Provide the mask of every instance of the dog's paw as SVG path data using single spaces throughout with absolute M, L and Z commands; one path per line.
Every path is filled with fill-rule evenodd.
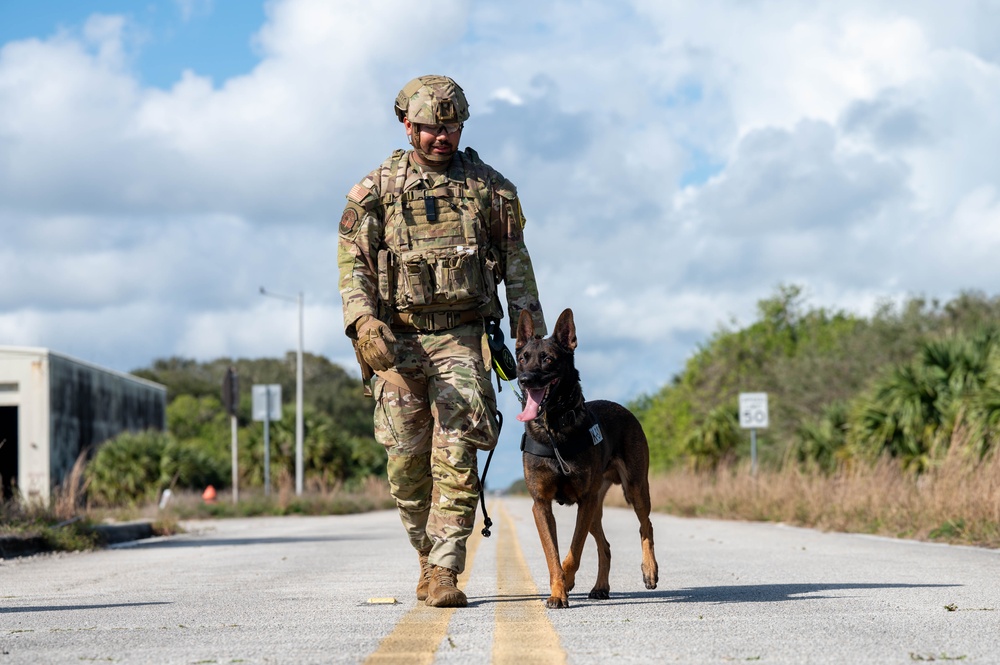
M 552 609 L 568 608 L 569 606 L 568 598 L 564 597 L 551 596 L 547 599 L 546 604 L 547 608 Z
M 589 599 L 598 600 L 604 600 L 609 599 L 610 593 L 608 588 L 600 588 L 596 587 L 592 589 L 588 596 Z
M 658 578 L 658 566 L 656 566 L 654 561 L 654 565 L 648 567 L 645 565 L 642 566 L 643 578 L 646 588 L 651 590 L 657 588 Z

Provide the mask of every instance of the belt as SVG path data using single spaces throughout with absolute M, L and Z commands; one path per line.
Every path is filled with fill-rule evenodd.
M 460 325 L 483 320 L 482 315 L 477 311 L 471 310 L 456 312 L 416 313 L 393 313 L 390 324 L 391 329 L 395 332 L 413 333 L 426 332 L 433 332 L 450 329 Z

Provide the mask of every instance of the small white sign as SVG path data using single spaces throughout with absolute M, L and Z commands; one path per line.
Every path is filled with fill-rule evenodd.
M 768 400 L 767 393 L 739 393 L 739 424 L 742 429 L 758 429 L 767 428 L 769 423 L 768 404 Z
M 275 420 L 280 420 L 282 417 L 281 388 L 280 384 L 268 384 L 264 385 L 252 385 L 252 416 L 254 421 Z

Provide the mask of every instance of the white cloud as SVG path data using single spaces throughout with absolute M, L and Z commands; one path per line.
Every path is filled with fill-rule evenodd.
M 880 300 L 921 292 L 944 299 L 964 288 L 1000 291 L 992 260 L 1000 248 L 998 195 L 1000 126 L 993 120 L 1000 102 L 1000 21 L 987 3 L 888 2 L 796 3 L 608 1 L 492 4 L 449 0 L 424 13 L 401 1 L 378 3 L 277 0 L 266 5 L 267 21 L 253 38 L 261 61 L 250 71 L 220 82 L 199 75 L 197 62 L 169 89 L 146 87 L 135 76 L 135 28 L 120 16 L 99 15 L 48 38 L 11 42 L 0 46 L 0 270 L 0 329 L 3 342 L 51 347 L 124 370 L 173 354 L 204 358 L 280 354 L 294 347 L 294 309 L 260 297 L 258 286 L 306 295 L 306 347 L 350 366 L 353 355 L 341 331 L 334 234 L 346 191 L 404 140 L 390 107 L 399 88 L 413 76 L 433 72 L 454 75 L 470 97 L 472 114 L 463 139 L 518 186 L 529 222 L 526 232 L 550 323 L 564 307 L 574 308 L 581 338 L 580 360 L 589 398 L 627 399 L 664 384 L 698 343 L 733 316 L 745 323 L 779 283 L 802 283 L 817 304 L 869 312 Z M 209 4 L 178 0 L 185 17 L 212 9 Z
M 180 13 L 182 20 L 189 21 L 196 16 L 211 13 L 214 4 L 214 0 L 174 0 Z

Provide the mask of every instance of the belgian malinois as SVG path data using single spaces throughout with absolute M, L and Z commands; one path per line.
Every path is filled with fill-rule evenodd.
M 522 310 L 518 323 L 516 344 L 517 378 L 525 396 L 525 407 L 518 420 L 525 423 L 525 435 L 522 440 L 523 464 L 527 488 L 533 500 L 533 514 L 549 570 L 551 594 L 546 603 L 549 608 L 568 608 L 568 592 L 573 589 L 587 532 L 594 536 L 598 552 L 598 576 L 589 599 L 609 599 L 610 547 L 602 528 L 603 501 L 611 484 L 621 484 L 626 501 L 632 506 L 639 520 L 642 549 L 642 574 L 646 589 L 656 588 L 659 570 L 655 559 L 648 482 L 649 451 L 646 437 L 637 418 L 623 406 L 606 400 L 585 402 L 573 356 L 577 341 L 572 311 L 567 308 L 559 317 L 550 338 L 536 337 L 532 317 Z M 567 557 L 560 565 L 555 522 L 551 501 L 578 506 L 576 525 Z

